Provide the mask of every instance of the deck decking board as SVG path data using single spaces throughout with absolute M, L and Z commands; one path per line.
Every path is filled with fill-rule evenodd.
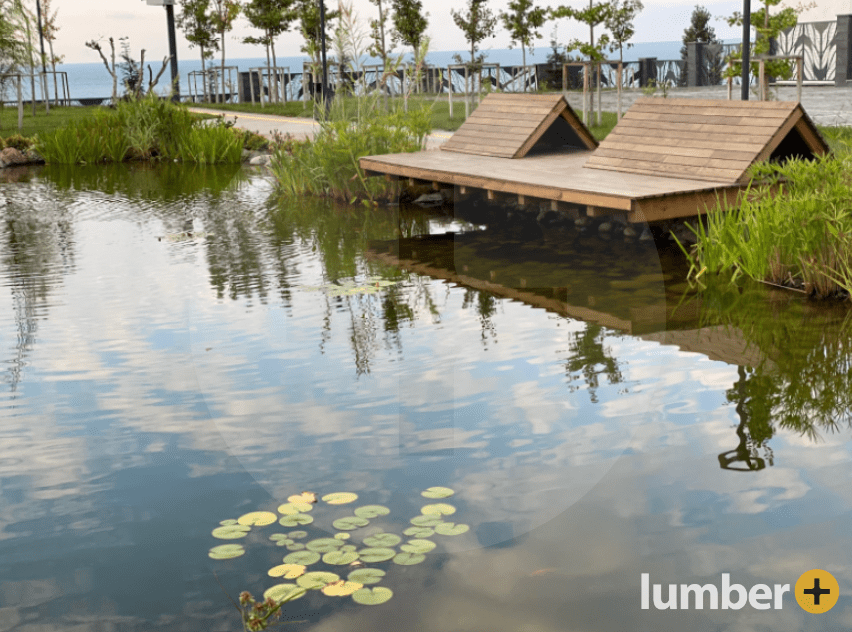
M 748 107 L 723 107 L 715 106 L 699 107 L 677 104 L 673 105 L 665 104 L 651 104 L 640 101 L 630 108 L 631 113 L 651 113 L 667 115 L 697 115 L 703 117 L 749 117 L 757 119 L 785 119 L 794 108 L 789 102 L 787 107 L 768 110 L 760 107 L 756 108 Z M 737 105 L 743 103 L 738 101 Z
M 786 117 L 770 118 L 757 118 L 746 116 L 728 116 L 702 117 L 696 114 L 667 114 L 647 112 L 629 112 L 623 118 L 629 121 L 647 121 L 671 123 L 678 123 L 726 126 L 733 126 L 740 129 L 750 127 L 754 128 L 761 127 L 776 129 L 779 122 L 783 121 Z

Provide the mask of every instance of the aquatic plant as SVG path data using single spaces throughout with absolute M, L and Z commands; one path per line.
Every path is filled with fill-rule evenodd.
M 247 590 L 240 594 L 239 605 L 245 630 L 263 630 L 280 616 L 281 606 L 314 590 L 330 597 L 350 596 L 355 603 L 366 605 L 379 605 L 391 599 L 394 591 L 384 586 L 366 587 L 384 581 L 388 569 L 365 566 L 387 562 L 404 567 L 421 563 L 438 545 L 427 538 L 435 534 L 446 536 L 460 535 L 469 531 L 469 525 L 443 521 L 443 516 L 455 514 L 456 508 L 447 502 L 424 504 L 420 514 L 411 519 L 412 526 L 402 533 L 413 536 L 404 543 L 402 536 L 375 528 L 361 539 L 361 545 L 351 543 L 351 532 L 367 527 L 372 520 L 391 514 L 389 507 L 373 504 L 359 506 L 349 514 L 336 519 L 331 523 L 338 532 L 332 537 L 317 535 L 315 527 L 268 535 L 268 541 L 292 551 L 266 573 L 271 577 L 296 581 L 275 584 L 265 590 L 262 601 L 257 601 Z M 322 496 L 321 505 L 312 491 L 289 496 L 275 511 L 254 511 L 233 519 L 223 520 L 210 534 L 219 540 L 235 540 L 245 538 L 254 530 L 277 523 L 285 527 L 312 525 L 315 505 L 332 508 L 353 503 L 358 499 L 357 493 L 337 492 Z M 229 543 L 212 547 L 207 554 L 211 559 L 226 560 L 244 556 L 245 548 L 243 544 Z M 453 495 L 455 491 L 446 487 L 431 487 L 420 494 L 426 499 L 444 499 Z M 326 567 L 321 570 L 307 570 L 312 566 L 321 563 Z M 341 578 L 341 566 L 348 570 L 346 577 Z

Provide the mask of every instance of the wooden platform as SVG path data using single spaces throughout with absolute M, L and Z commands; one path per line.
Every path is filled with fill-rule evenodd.
M 828 152 L 829 148 L 799 103 L 720 101 L 650 98 L 639 99 L 597 149 L 590 148 L 589 133 L 560 95 L 519 95 L 491 94 L 441 150 L 363 157 L 359 164 L 366 174 L 431 182 L 434 188 L 457 187 L 462 197 L 474 189 L 483 190 L 490 200 L 502 196 L 517 196 L 519 202 L 549 202 L 555 210 L 562 204 L 586 206 L 591 217 L 624 212 L 629 222 L 649 222 L 695 216 L 715 207 L 719 199 L 734 207 L 748 182 L 748 168 L 757 161 L 795 156 L 811 157 Z M 517 114 L 517 135 L 509 137 L 508 119 L 496 115 Z M 569 125 L 576 134 L 568 140 L 563 127 L 552 133 L 554 123 Z M 530 112 L 526 117 L 520 116 L 526 106 Z M 535 151 L 542 142 L 546 151 Z

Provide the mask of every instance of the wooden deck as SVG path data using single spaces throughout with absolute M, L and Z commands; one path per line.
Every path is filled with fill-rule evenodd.
M 363 157 L 359 164 L 366 174 L 433 183 L 433 188 L 457 187 L 461 197 L 473 190 L 483 190 L 490 200 L 502 196 L 517 196 L 519 202 L 549 202 L 554 211 L 562 204 L 585 206 L 590 217 L 624 212 L 629 222 L 651 222 L 699 215 L 716 206 L 718 200 L 735 207 L 748 183 L 748 167 L 759 161 L 796 156 L 811 157 L 828 152 L 828 147 L 800 104 L 787 102 L 754 102 L 648 98 L 639 99 L 598 147 L 589 142 L 590 134 L 560 95 L 520 95 L 490 94 L 441 150 Z

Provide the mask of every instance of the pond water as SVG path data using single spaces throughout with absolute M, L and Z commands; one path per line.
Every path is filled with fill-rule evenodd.
M 457 510 L 442 519 L 471 527 L 460 535 L 420 534 L 438 544 L 419 564 L 372 563 L 394 596 L 379 606 L 313 592 L 286 605 L 287 630 L 333 631 L 828 630 L 852 628 L 852 475 L 850 471 L 850 321 L 845 307 L 814 306 L 797 294 L 748 285 L 689 288 L 680 256 L 648 245 L 529 225 L 487 229 L 424 210 L 340 208 L 328 202 L 277 200 L 263 174 L 238 169 L 133 166 L 34 170 L 0 186 L 0 259 L 3 378 L 0 415 L 0 631 L 241 630 L 240 615 L 228 599 L 247 589 L 257 596 L 284 580 L 266 575 L 290 553 L 268 536 L 305 529 L 304 541 L 340 532 L 332 523 L 363 505 L 381 505 L 390 511 L 347 533 L 356 544 L 379 530 L 401 534 L 427 503 L 448 503 Z M 719 583 L 722 572 L 739 584 L 791 584 L 812 567 L 829 570 L 840 584 L 840 600 L 827 614 L 807 614 L 788 592 L 779 610 L 642 610 L 640 604 L 642 572 L 654 583 Z M 322 501 L 302 512 L 313 520 L 302 526 L 254 526 L 243 539 L 216 539 L 210 533 L 224 521 L 255 511 L 274 512 L 291 494 L 357 493 L 357 501 L 338 505 Z M 246 554 L 230 560 L 210 559 L 211 547 L 242 544 Z M 430 500 L 420 494 L 433 485 L 455 490 L 450 498 Z M 331 570 L 345 578 L 351 568 L 319 562 L 307 570 Z

